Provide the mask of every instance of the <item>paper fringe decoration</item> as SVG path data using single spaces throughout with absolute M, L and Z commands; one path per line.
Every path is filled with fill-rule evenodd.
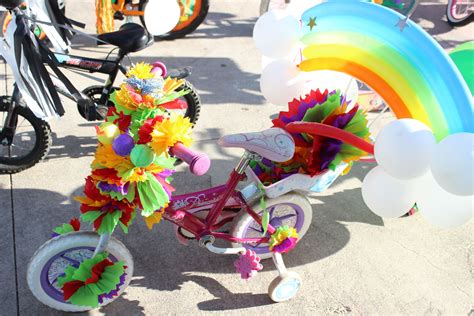
M 114 124 L 116 128 L 110 139 L 102 138 L 103 143 L 99 143 L 91 168 L 91 175 L 87 177 L 83 196 L 75 199 L 81 203 L 81 220 L 91 223 L 99 234 L 112 233 L 118 225 L 127 233 L 129 227 L 136 215 L 137 210 L 145 217 L 153 217 L 146 222 L 150 228 L 160 221 L 162 212 L 166 208 L 174 190 L 171 183 L 175 159 L 169 155 L 169 149 L 179 141 L 188 147 L 192 141 L 190 134 L 192 126 L 188 118 L 166 110 L 162 105 L 166 103 L 177 102 L 177 98 L 189 92 L 184 90 L 178 92 L 174 91 L 183 85 L 183 80 L 157 77 L 151 72 L 153 66 L 143 63 L 138 63 L 127 72 L 127 78 L 120 88 L 111 95 L 111 100 L 115 106 L 109 109 L 105 124 Z M 144 148 L 151 155 L 145 164 L 142 158 L 135 156 L 132 160 L 130 155 L 138 144 L 142 152 Z M 126 151 L 118 142 L 122 139 L 128 139 Z M 120 132 L 116 136 L 117 128 Z
M 76 231 L 79 231 L 81 226 L 79 219 L 75 218 L 72 218 L 69 223 L 65 223 L 53 229 L 53 233 L 52 236 L 53 238 L 64 234 Z
M 367 154 L 355 147 L 335 139 L 318 136 L 313 136 L 302 133 L 292 133 L 295 143 L 295 153 L 292 159 L 283 163 L 278 163 L 265 159 L 261 161 L 252 161 L 250 166 L 263 184 L 269 185 L 294 174 L 299 173 L 315 176 L 324 173 L 327 169 L 334 170 L 340 163 L 345 162 L 349 164 L 347 172 L 354 161 Z M 295 121 L 316 122 L 333 126 L 344 130 L 368 141 L 370 135 L 365 114 L 356 104 L 350 111 L 345 98 L 339 91 L 328 92 L 328 91 L 313 90 L 303 98 L 295 99 L 288 104 L 288 111 L 282 111 L 277 118 L 272 121 L 274 126 L 283 128 L 288 124 Z
M 121 286 L 124 284 L 126 275 L 124 263 L 120 261 L 115 263 L 108 259 L 108 253 L 103 252 L 90 259 L 84 261 L 76 268 L 69 266 L 65 269 L 65 275 L 58 279 L 58 285 L 61 286 L 64 296 L 64 300 L 76 305 L 81 306 L 97 307 L 107 298 L 112 298 L 118 295 Z

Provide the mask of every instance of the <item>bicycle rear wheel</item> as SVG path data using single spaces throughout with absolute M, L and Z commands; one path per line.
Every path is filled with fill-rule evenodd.
M 25 106 L 19 106 L 16 108 L 17 114 L 16 123 L 16 130 L 11 144 L 0 144 L 0 174 L 14 174 L 31 167 L 44 158 L 49 152 L 52 142 L 51 130 L 49 124 L 45 121 L 36 117 L 30 109 Z M 3 130 L 11 102 L 11 96 L 0 96 L 0 132 Z
M 180 20 L 173 30 L 163 35 L 158 36 L 158 38 L 163 39 L 170 40 L 180 38 L 185 36 L 193 32 L 205 19 L 209 10 L 209 0 L 177 0 L 180 7 L 181 13 Z M 148 0 L 140 0 L 139 7 L 139 11 L 144 11 Z M 144 16 L 140 16 L 141 23 L 146 29 L 146 25 L 144 20 Z
M 447 20 L 450 25 L 455 26 L 460 26 L 465 25 L 473 21 L 474 17 L 472 14 L 474 10 L 474 2 L 471 0 L 448 0 L 448 3 L 446 11 Z
M 270 224 L 275 228 L 286 225 L 291 228 L 295 228 L 299 236 L 298 241 L 302 238 L 308 230 L 312 220 L 312 208 L 310 203 L 306 197 L 296 193 L 289 193 L 276 198 L 267 200 L 267 209 L 270 215 Z M 262 237 L 263 231 L 262 227 L 246 212 L 241 212 L 233 221 L 233 226 L 230 231 L 232 235 L 239 238 L 255 238 Z M 250 243 L 241 245 L 245 248 L 252 250 L 262 259 L 266 259 L 271 258 L 272 254 L 267 243 Z M 254 209 L 260 217 L 263 215 L 263 210 L 257 205 Z M 240 247 L 240 244 L 233 244 L 233 246 Z

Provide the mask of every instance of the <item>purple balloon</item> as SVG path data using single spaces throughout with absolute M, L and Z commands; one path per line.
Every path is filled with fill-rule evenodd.
M 118 136 L 113 140 L 112 147 L 115 153 L 120 156 L 128 156 L 134 147 L 135 145 L 134 140 L 130 135 L 126 134 L 122 134 Z

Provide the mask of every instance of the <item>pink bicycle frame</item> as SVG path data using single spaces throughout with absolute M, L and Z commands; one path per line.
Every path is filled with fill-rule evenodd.
M 168 207 L 165 210 L 163 216 L 166 220 L 170 221 L 195 235 L 198 240 L 202 237 L 210 235 L 217 238 L 237 243 L 263 243 L 268 242 L 268 237 L 256 238 L 238 238 L 229 234 L 214 231 L 232 220 L 233 216 L 219 219 L 225 209 L 236 210 L 243 209 L 261 225 L 261 217 L 250 207 L 236 188 L 237 184 L 245 178 L 245 174 L 239 174 L 237 171 L 233 170 L 226 184 L 201 191 L 181 195 L 173 196 Z M 201 210 L 209 210 L 207 217 L 202 219 L 192 214 L 192 213 Z M 268 231 L 272 234 L 275 229 L 269 224 Z

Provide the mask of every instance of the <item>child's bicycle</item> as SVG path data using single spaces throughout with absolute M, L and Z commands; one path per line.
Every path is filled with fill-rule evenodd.
M 245 152 L 225 184 L 205 190 L 172 197 L 162 216 L 177 226 L 176 232 L 180 241 L 195 240 L 204 248 L 216 254 L 241 254 L 235 265 L 243 278 L 248 278 L 261 269 L 260 258 L 272 257 L 278 271 L 278 276 L 269 284 L 268 293 L 271 299 L 277 302 L 289 300 L 297 294 L 302 281 L 297 273 L 288 271 L 285 267 L 281 254 L 293 248 L 298 240 L 304 236 L 310 226 L 312 217 L 312 210 L 309 200 L 298 190 L 307 190 L 312 187 L 328 187 L 342 170 L 328 171 L 314 177 L 298 174 L 293 175 L 262 189 L 262 184 L 256 177 L 252 176 L 253 181 L 242 190 L 237 189 L 238 183 L 246 179 L 245 170 L 252 172 L 248 164 L 265 158 L 277 162 L 283 162 L 292 158 L 295 148 L 295 141 L 289 133 L 305 133 L 314 137 L 318 135 L 335 139 L 348 143 L 372 154 L 374 149 L 371 144 L 356 136 L 338 128 L 317 123 L 295 122 L 287 125 L 286 129 L 272 128 L 262 132 L 237 134 L 224 136 L 219 141 L 220 146 L 243 148 Z M 109 234 L 98 235 L 94 232 L 76 231 L 55 237 L 47 242 L 36 251 L 29 264 L 27 278 L 30 289 L 39 301 L 55 309 L 67 311 L 86 311 L 94 307 L 74 305 L 64 300 L 65 294 L 57 280 L 66 274 L 65 270 L 71 266 L 78 268 L 80 263 L 97 255 L 108 256 L 110 262 L 123 262 L 125 271 L 112 294 L 99 297 L 99 306 L 105 305 L 116 299 L 128 286 L 133 274 L 134 265 L 132 256 L 124 245 Z M 198 175 L 205 174 L 211 163 L 205 154 L 196 153 L 185 147 L 180 142 L 171 149 L 171 153 L 190 164 L 190 171 Z M 214 243 L 217 239 L 234 243 L 232 248 L 217 247 Z M 231 224 L 230 232 L 220 230 L 227 224 Z M 264 230 L 262 221 L 267 221 L 267 234 Z M 265 205 L 257 202 L 265 195 Z M 282 242 L 278 245 L 273 244 L 275 238 Z M 264 212 L 268 212 L 270 218 L 264 219 Z M 286 233 L 296 231 L 298 236 Z
M 30 33 L 26 35 L 37 44 L 31 44 L 29 59 L 36 58 L 38 64 L 47 60 L 57 77 L 50 77 L 45 68 L 41 78 L 41 70 L 36 69 L 39 65 L 29 61 L 31 69 L 27 69 L 15 54 L 15 49 L 24 53 L 28 51 L 16 39 L 15 34 L 17 29 L 29 30 L 31 26 L 28 19 L 17 6 L 19 0 L 9 6 L 7 0 L 6 5 L 10 10 L 12 20 L 6 33 L 0 44 L 0 53 L 13 70 L 15 84 L 12 96 L 0 96 L 0 173 L 16 173 L 33 166 L 47 155 L 52 144 L 51 128 L 44 118 L 65 113 L 59 100 L 53 103 L 53 110 L 44 105 L 48 98 L 54 99 L 53 92 L 57 97 L 57 92 L 76 102 L 80 115 L 90 121 L 103 120 L 111 104 L 109 100 L 110 95 L 117 89 L 114 84 L 119 71 L 124 74 L 129 70 L 121 62 L 130 53 L 140 51 L 153 43 L 153 37 L 141 26 L 134 23 L 126 23 L 117 31 L 96 36 L 100 42 L 114 45 L 118 51 L 117 56 L 110 56 L 111 51 L 104 60 L 66 54 L 52 53 Z M 109 75 L 104 85 L 93 85 L 79 92 L 58 67 L 70 68 L 91 73 L 101 73 Z M 181 97 L 181 101 L 170 110 L 183 112 L 194 123 L 198 120 L 200 109 L 200 99 L 198 93 L 187 80 L 179 89 L 190 92 Z M 188 69 L 172 70 L 168 72 L 162 63 L 160 70 L 162 74 L 174 78 L 185 78 L 191 73 Z M 41 81 L 46 79 L 51 83 L 41 89 Z M 34 45 L 40 46 L 41 50 L 34 50 Z
M 206 17 L 209 10 L 209 0 L 177 0 L 180 8 L 180 18 L 178 24 L 169 32 L 158 37 L 162 39 L 175 39 L 183 37 L 192 32 L 203 22 Z M 146 26 L 144 18 L 144 10 L 149 0 L 141 0 L 137 1 L 131 0 L 112 0 L 112 9 L 115 11 L 114 18 L 118 19 L 122 19 L 125 17 L 129 17 L 138 16 L 144 27 Z

